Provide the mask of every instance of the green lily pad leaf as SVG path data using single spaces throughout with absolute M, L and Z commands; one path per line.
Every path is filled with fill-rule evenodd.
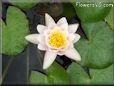
M 106 7 L 102 6 L 103 2 L 104 1 L 100 1 L 101 3 L 95 1 L 97 0 L 92 0 L 92 2 L 88 2 L 86 1 L 80 2 L 82 1 L 77 0 L 77 2 L 73 2 L 73 5 L 75 9 L 78 16 L 82 22 L 93 22 L 102 20 L 106 17 L 109 12 L 111 7 L 109 6 L 110 7 Z M 85 6 L 82 6 L 83 5 Z M 94 5 L 96 6 L 93 6 Z
M 114 26 L 114 22 L 113 19 L 114 21 L 113 15 L 114 17 L 113 11 L 114 13 L 114 8 L 112 8 L 106 18 L 107 19 L 105 19 L 112 29 L 113 31 L 114 29 L 113 24 Z
M 53 79 L 53 83 L 56 84 L 69 84 L 69 79 L 67 74 L 65 70 L 66 69 L 62 69 L 64 68 L 59 65 L 60 64 L 55 63 L 53 64 L 52 65 L 47 71 L 48 71 L 48 79 Z
M 18 7 L 23 9 L 28 8 L 28 9 L 31 8 L 37 4 L 38 1 L 39 3 L 39 0 L 21 0 L 17 1 L 13 0 L 8 0 L 10 3 Z
M 88 75 L 84 69 L 78 64 L 73 62 L 68 68 L 67 71 L 68 74 L 71 82 L 71 84 L 86 84 L 90 83 L 90 79 Z
M 17 8 L 10 6 L 7 11 L 7 14 L 6 23 L 5 25 L 2 21 L 2 29 L 1 27 L 2 31 L 2 53 L 4 54 L 11 55 L 15 55 L 21 52 L 22 52 L 22 51 L 25 47 L 27 45 L 27 41 L 25 40 L 25 36 L 27 35 L 29 30 L 28 23 L 28 22 L 24 13 L 20 10 Z
M 85 0 L 87 1 L 83 0 L 71 0 L 74 2 L 85 2 L 90 3 L 94 2 L 98 2 L 100 1 L 98 0 Z M 105 3 L 114 3 L 114 0 L 103 0 L 99 2 L 103 2 L 102 3 L 104 2 Z
M 2 51 L 2 29 L 0 29 L 0 54 Z M 2 20 L 0 18 L 0 28 L 2 28 Z
M 114 80 L 113 77 L 114 79 L 113 74 L 113 65 L 110 66 L 104 69 L 90 69 L 90 74 L 92 78 L 91 83 L 96 84 L 114 84 Z
M 33 71 L 32 72 L 30 78 L 30 83 L 33 84 L 48 84 L 47 76 L 46 76 L 43 74 L 39 72 Z
M 67 74 L 65 70 L 58 64 L 54 62 L 51 67 L 47 70 L 47 76 L 42 74 L 38 72 L 34 72 L 34 70 L 31 74 L 30 79 L 31 84 L 69 84 L 69 82 L 70 82 Z
M 74 84 L 112 84 L 113 82 L 113 65 L 110 66 L 104 69 L 89 69 L 90 75 L 89 77 L 89 74 L 78 64 L 73 62 L 69 67 L 68 66 L 67 72 L 70 78 L 71 83 Z
M 113 62 L 113 53 L 114 49 L 113 45 L 114 43 L 113 36 L 113 32 L 105 22 L 101 21 L 97 22 L 91 23 L 84 23 L 83 22 L 82 27 L 88 39 L 85 39 L 83 36 L 75 45 L 76 49 L 78 50 L 81 56 L 82 60 L 79 62 L 84 66 L 86 66 L 92 68 L 104 68 L 112 64 Z

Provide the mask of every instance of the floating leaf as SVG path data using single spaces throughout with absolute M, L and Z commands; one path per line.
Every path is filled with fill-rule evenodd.
M 65 70 L 65 69 L 62 68 L 59 64 L 55 63 L 53 64 L 52 65 L 48 70 L 48 77 L 49 75 L 48 79 L 51 78 L 53 79 L 53 83 L 56 84 L 69 84 L 69 81 L 68 76 Z
M 18 7 L 23 9 L 27 8 L 31 8 L 36 5 L 39 0 L 22 0 L 18 1 L 12 0 L 8 0 L 9 2 Z
M 105 20 L 106 20 L 112 29 L 113 31 L 114 29 L 113 24 L 114 26 L 114 22 L 113 19 L 114 21 L 113 15 L 114 17 L 113 11 L 114 13 L 114 8 L 111 8 L 111 9 Z
M 53 63 L 51 67 L 47 70 L 47 76 L 42 74 L 38 72 L 32 71 L 30 78 L 31 85 L 32 84 L 69 84 L 69 80 L 68 76 L 66 72 L 59 64 L 55 63 Z
M 2 29 L 0 29 L 0 54 L 2 51 Z M 0 28 L 2 28 L 2 20 L 0 18 Z
M 88 75 L 84 69 L 79 65 L 73 62 L 68 68 L 67 71 L 72 85 L 73 84 L 86 84 L 90 82 L 90 79 Z
M 114 41 L 113 36 L 113 32 L 105 22 L 101 21 L 97 22 L 91 23 L 84 23 L 83 22 L 82 27 L 88 39 L 85 39 L 83 36 L 75 45 L 76 49 L 78 50 L 80 54 L 82 59 L 81 62 L 82 65 L 92 68 L 104 68 L 112 64 L 113 60 L 113 56 L 114 46 L 113 48 Z
M 30 83 L 33 84 L 48 84 L 47 76 L 46 76 L 43 74 L 39 72 L 33 71 L 31 73 L 30 79 Z
M 98 0 L 85 0 L 87 1 L 83 0 L 71 0 L 74 2 L 83 2 L 92 3 L 95 2 L 93 3 L 98 2 L 100 1 Z M 114 0 L 103 0 L 99 2 L 103 2 L 102 3 L 104 2 L 107 3 L 114 3 Z
M 75 0 L 78 2 L 73 2 L 73 5 L 79 18 L 80 18 L 82 22 L 93 22 L 97 21 L 102 20 L 106 17 L 109 12 L 111 7 L 105 7 L 101 5 L 104 4 L 103 2 L 107 3 L 105 1 L 101 1 L 99 2 L 95 0 L 92 0 L 92 2 L 90 1 L 91 2 L 87 1 L 83 1 Z M 82 6 L 83 5 L 85 6 Z M 96 6 L 93 6 L 94 5 Z
M 91 83 L 96 84 L 114 84 L 113 73 L 113 65 L 110 66 L 104 69 L 90 69 L 90 73 L 91 77 L 92 78 Z
M 21 52 L 22 52 L 22 51 L 25 47 L 27 44 L 27 40 L 26 42 L 25 37 L 28 33 L 28 22 L 26 18 L 26 17 L 23 12 L 22 12 L 17 8 L 10 6 L 7 11 L 7 14 L 6 23 L 5 25 L 2 21 L 2 29 L 1 27 L 2 31 L 2 53 L 4 54 L 11 55 L 15 55 Z
M 72 63 L 68 68 L 67 71 L 70 78 L 71 83 L 74 84 L 112 84 L 113 82 L 113 65 L 110 66 L 104 69 L 90 69 L 89 73 L 90 71 L 90 77 L 89 75 L 80 65 L 76 63 Z

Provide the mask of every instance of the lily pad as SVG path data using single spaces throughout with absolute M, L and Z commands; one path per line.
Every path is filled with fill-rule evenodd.
M 47 75 L 42 74 L 38 72 L 32 71 L 30 78 L 31 85 L 32 84 L 69 84 L 70 81 L 69 80 L 68 76 L 66 72 L 59 64 L 55 63 L 53 63 L 51 67 L 47 70 Z
M 114 84 L 113 73 L 113 65 L 110 66 L 104 69 L 90 69 L 90 73 L 91 77 L 92 78 L 91 83 L 96 84 Z
M 74 84 L 113 84 L 113 65 L 110 66 L 104 69 L 89 69 L 90 75 L 89 77 L 89 74 L 78 64 L 73 62 L 68 68 L 67 71 L 70 78 L 71 83 Z
M 102 20 L 106 17 L 109 12 L 111 7 L 109 6 L 110 7 L 105 7 L 101 4 L 103 4 L 103 2 L 107 3 L 104 1 L 101 1 L 99 2 L 95 0 L 89 1 L 91 2 L 87 1 L 82 1 L 76 0 L 76 2 L 73 2 L 73 5 L 75 9 L 78 16 L 82 22 L 93 22 Z
M 82 23 L 82 27 L 87 37 L 87 39 L 83 37 L 75 44 L 76 49 L 78 50 L 80 54 L 82 59 L 80 63 L 84 66 L 92 68 L 104 68 L 112 64 L 113 62 L 113 56 L 114 46 L 113 48 L 114 41 L 113 36 L 113 32 L 109 27 L 104 21 L 98 21 L 100 22 L 86 23 Z
M 2 51 L 2 29 L 0 29 L 0 54 Z M 2 21 L 0 17 L 0 28 L 2 28 Z
M 85 0 L 87 1 L 83 0 L 71 0 L 74 2 L 86 2 L 90 3 L 94 2 L 98 2 L 100 1 L 98 0 Z M 114 3 L 114 0 L 103 0 L 99 2 L 103 2 L 102 3 L 104 2 L 105 3 Z
M 18 7 L 23 9 L 28 8 L 28 9 L 31 8 L 36 5 L 39 0 L 21 0 L 17 1 L 13 0 L 8 0 L 10 3 Z
M 32 71 L 31 74 L 30 79 L 30 83 L 33 84 L 48 84 L 47 76 L 41 73 L 36 71 Z
M 114 14 L 113 15 L 114 11 L 114 8 L 111 8 L 110 12 L 109 13 L 105 19 L 108 23 L 113 31 L 114 29 L 113 24 L 114 26 L 114 16 L 113 18 Z
M 2 24 L 2 29 L 1 27 L 2 31 L 2 53 L 4 54 L 11 55 L 15 55 L 23 51 L 23 50 L 27 44 L 27 40 L 26 42 L 25 37 L 27 35 L 29 31 L 28 22 L 25 15 L 22 11 L 17 8 L 10 6 L 7 11 L 6 25 L 3 21 Z
M 83 68 L 78 64 L 73 62 L 68 68 L 67 71 L 68 74 L 71 82 L 71 84 L 86 84 L 90 83 L 90 80 L 89 76 Z

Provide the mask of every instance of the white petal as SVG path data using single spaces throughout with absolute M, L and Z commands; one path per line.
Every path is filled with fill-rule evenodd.
M 75 34 L 69 34 L 69 40 L 73 42 L 73 41 L 75 38 Z
M 37 38 L 38 42 L 42 44 L 45 44 L 45 36 L 40 34 Z
M 66 23 L 61 25 L 60 24 L 60 28 L 63 30 L 68 30 L 68 24 Z
M 48 29 L 52 30 L 53 28 L 57 27 L 57 25 L 52 23 L 52 24 L 48 26 Z
M 61 56 L 65 54 L 65 51 L 60 51 L 56 53 L 58 54 L 56 55 L 60 55 Z
M 67 21 L 65 17 L 61 18 L 57 23 L 58 26 L 61 26 L 63 24 L 67 24 Z
M 47 69 L 54 61 L 56 58 L 57 54 L 51 51 L 47 51 L 44 58 L 43 69 Z
M 73 42 L 72 44 L 71 42 L 70 47 L 73 48 L 74 46 Z
M 27 36 L 26 35 L 25 39 L 32 43 L 37 44 L 40 42 L 36 39 L 39 37 L 39 34 L 32 34 Z
M 45 22 L 46 20 L 45 24 L 46 22 L 46 26 L 50 26 L 55 24 L 55 22 L 52 17 L 48 14 L 46 12 L 45 17 Z
M 44 51 L 47 49 L 45 45 L 39 43 L 38 45 L 38 49 Z
M 82 60 L 81 59 L 79 53 L 74 49 L 76 48 L 71 48 L 67 50 L 66 50 L 65 54 L 68 58 L 78 61 Z
M 46 28 L 44 25 L 37 25 L 37 30 L 39 33 L 43 33 Z
M 73 24 L 69 25 L 68 29 L 69 27 L 68 31 L 71 33 L 75 33 L 77 31 L 79 24 Z
M 69 37 L 70 41 L 74 42 L 73 43 L 77 42 L 80 38 L 80 35 L 78 34 L 70 34 Z
M 75 39 L 74 37 L 73 43 L 77 42 L 77 40 L 78 42 L 80 38 L 81 38 L 79 34 L 75 34 Z

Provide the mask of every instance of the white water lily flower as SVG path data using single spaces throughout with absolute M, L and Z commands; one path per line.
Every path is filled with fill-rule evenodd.
M 76 31 L 79 25 L 77 24 L 72 24 L 68 26 L 68 25 L 67 21 L 65 17 L 61 18 L 56 24 L 52 17 L 47 14 L 45 14 L 45 20 L 46 26 L 42 25 L 38 25 L 37 27 L 37 31 L 38 29 L 39 34 L 32 34 L 25 37 L 26 39 L 27 40 L 35 44 L 38 44 L 38 49 L 41 50 L 46 51 L 44 58 L 43 67 L 43 69 L 47 69 L 54 61 L 55 60 L 57 55 L 65 55 L 69 58 L 77 61 L 80 61 L 81 59 L 79 54 L 75 49 L 73 45 L 76 42 L 80 39 L 80 35 L 79 34 L 75 34 Z

